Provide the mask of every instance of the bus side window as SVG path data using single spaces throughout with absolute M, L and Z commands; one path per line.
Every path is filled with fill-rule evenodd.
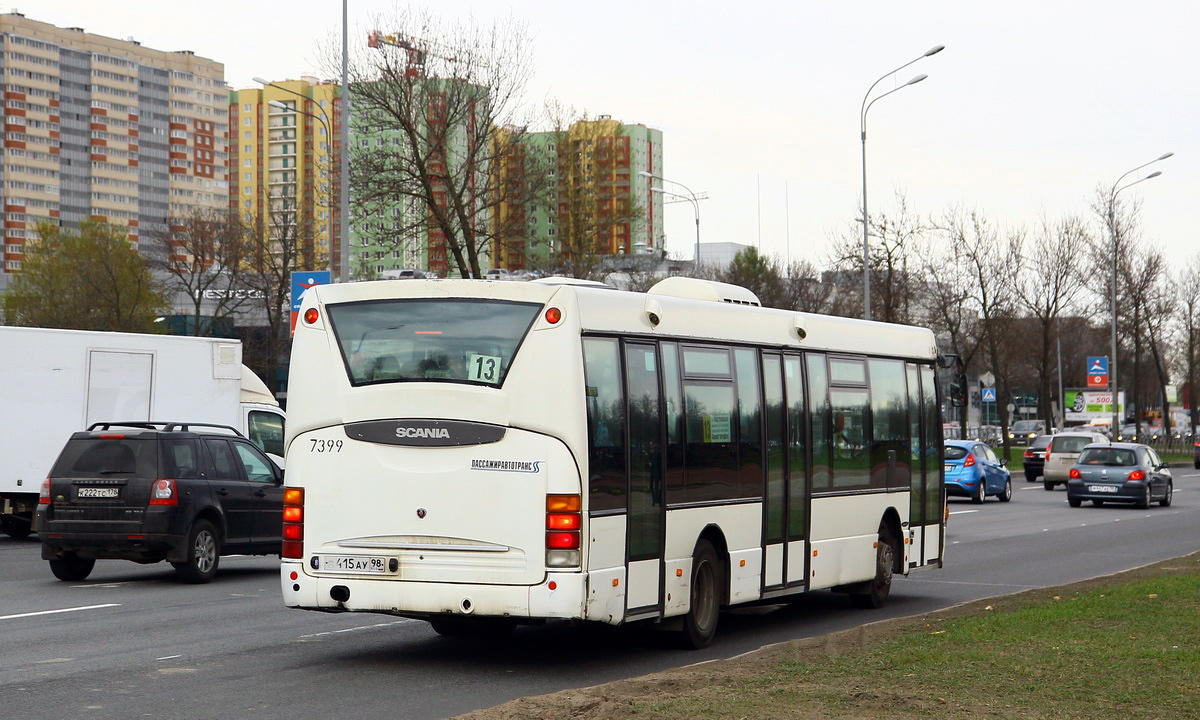
M 624 396 L 618 343 L 615 339 L 586 337 L 583 341 L 589 447 L 588 474 L 589 512 L 625 509 L 625 497 Z
M 832 477 L 831 462 L 830 411 L 828 393 L 828 373 L 825 355 L 809 353 L 806 357 L 808 374 L 810 423 L 812 440 L 812 491 L 817 492 L 830 490 Z

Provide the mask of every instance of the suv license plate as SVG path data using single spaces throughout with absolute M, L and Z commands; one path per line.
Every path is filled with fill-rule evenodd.
M 82 487 L 77 489 L 77 497 L 82 498 L 119 498 L 119 489 L 116 487 Z
M 369 556 L 356 556 L 324 555 L 320 558 L 320 571 L 378 574 L 387 573 L 387 563 L 385 558 Z
M 1095 493 L 1116 493 L 1119 489 L 1117 487 L 1108 485 L 1092 485 L 1088 487 L 1088 491 Z

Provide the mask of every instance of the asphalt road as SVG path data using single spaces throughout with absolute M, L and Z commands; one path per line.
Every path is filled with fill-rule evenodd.
M 280 601 L 276 558 L 223 558 L 217 580 L 205 586 L 182 585 L 167 564 L 146 566 L 101 560 L 87 582 L 63 583 L 52 577 L 35 540 L 18 541 L 0 536 L 0 702 L 5 718 L 286 718 L 290 720 L 380 718 L 444 718 L 519 697 L 596 684 L 711 659 L 731 657 L 786 639 L 816 635 L 874 620 L 920 613 L 975 599 L 1095 577 L 1200 550 L 1200 473 L 1188 467 L 1174 468 L 1176 495 L 1173 507 L 1142 510 L 1119 506 L 1068 508 L 1063 490 L 1050 492 L 1017 476 L 1012 503 L 952 501 L 945 569 L 919 572 L 896 582 L 888 606 L 880 611 L 851 610 L 845 596 L 817 591 L 791 604 L 726 612 L 714 646 L 692 653 L 667 648 L 658 634 L 644 631 L 606 632 L 559 623 L 519 629 L 511 639 L 492 645 L 439 638 L 426 623 L 378 615 L 323 614 L 284 609 Z

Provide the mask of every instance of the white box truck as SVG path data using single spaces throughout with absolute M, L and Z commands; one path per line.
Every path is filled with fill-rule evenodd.
M 262 381 L 242 365 L 242 349 L 239 340 L 176 336 L 12 327 L 0 327 L 0 365 L 7 373 L 0 387 L 0 530 L 14 538 L 28 535 L 42 482 L 71 434 L 98 422 L 169 422 L 208 423 L 231 426 L 253 441 L 282 467 L 284 414 Z

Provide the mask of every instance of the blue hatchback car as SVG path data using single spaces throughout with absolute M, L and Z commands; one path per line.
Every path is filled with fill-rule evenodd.
M 983 442 L 950 440 L 945 442 L 944 456 L 945 485 L 948 496 L 961 496 L 970 497 L 974 503 L 982 503 L 987 496 L 995 496 L 1002 502 L 1008 502 L 1012 496 L 1011 472 L 1005 467 L 1005 461 L 998 459 L 992 449 Z

